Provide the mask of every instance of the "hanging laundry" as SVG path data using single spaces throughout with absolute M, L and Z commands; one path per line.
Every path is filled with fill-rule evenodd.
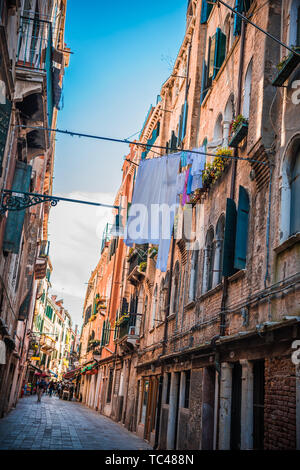
M 192 171 L 189 171 L 189 175 L 187 183 L 187 195 L 190 195 L 192 191 L 192 186 L 193 176 L 191 172 Z
M 181 152 L 181 167 L 183 167 L 187 166 L 187 153 L 185 152 Z
M 182 206 L 184 206 L 186 204 L 187 200 L 187 185 L 190 171 L 190 167 L 186 172 L 185 179 L 184 189 L 183 193 L 182 202 Z
M 173 156 L 141 160 L 133 193 L 132 204 L 130 208 L 125 232 L 124 241 L 127 246 L 131 246 L 135 243 L 138 244 L 151 243 L 159 245 L 157 264 L 157 268 L 165 271 L 166 269 L 170 244 L 174 221 L 175 213 L 178 206 L 177 199 L 177 178 L 180 160 L 180 154 L 172 155 Z
M 204 171 L 206 159 L 206 155 L 204 154 L 193 154 L 193 161 L 192 165 L 191 170 L 193 176 L 198 175 Z M 194 150 L 198 150 L 200 152 L 204 152 L 205 154 L 205 148 L 204 146 Z
M 193 153 L 187 152 L 187 158 L 186 156 L 187 165 L 191 164 L 193 163 L 193 159 L 194 155 Z
M 176 183 L 176 189 L 177 195 L 179 195 L 183 193 L 184 189 L 185 179 L 185 175 L 186 171 L 185 171 L 181 173 L 178 173 Z
M 192 183 L 191 192 L 194 192 L 195 190 L 203 187 L 202 178 L 202 173 L 198 174 L 200 175 L 194 175 L 193 178 Z

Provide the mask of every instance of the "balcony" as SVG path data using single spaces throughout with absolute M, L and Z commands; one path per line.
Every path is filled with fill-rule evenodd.
M 277 67 L 279 71 L 278 72 L 272 83 L 272 85 L 276 87 L 280 87 L 283 86 L 284 82 L 288 79 L 294 70 L 298 65 L 300 62 L 300 56 L 291 52 L 288 56 L 283 59 L 282 61 Z M 300 47 L 297 47 L 295 50 L 299 55 L 300 51 Z
M 129 343 L 135 346 L 139 337 L 139 325 L 137 324 L 137 320 L 138 316 L 133 314 L 129 314 L 129 316 L 125 316 L 120 320 L 116 327 L 118 328 L 117 341 L 119 343 Z
M 145 245 L 140 245 L 133 250 L 130 254 L 128 258 L 129 265 L 128 270 L 128 279 L 132 284 L 136 284 L 144 278 L 147 265 L 147 258 L 148 244 L 143 244 Z
M 46 335 L 42 335 L 40 340 L 40 344 L 41 350 L 45 352 L 49 352 L 53 351 L 55 347 L 55 343 L 56 343 L 54 339 Z
M 244 140 L 248 133 L 248 122 L 240 122 L 232 133 L 229 144 L 229 147 L 238 148 L 239 144 Z

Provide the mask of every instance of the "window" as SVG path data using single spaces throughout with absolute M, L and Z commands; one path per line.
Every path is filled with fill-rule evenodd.
M 198 269 L 199 249 L 195 246 L 192 252 L 191 265 L 190 275 L 189 296 L 189 300 L 191 301 L 195 300 L 197 291 L 198 271 Z
M 300 145 L 291 166 L 291 178 L 290 182 L 291 194 L 290 219 L 290 235 L 294 235 L 295 233 L 300 232 L 300 212 L 299 208 L 300 194 Z
M 156 315 L 157 305 L 157 300 L 158 290 L 157 283 L 154 290 L 154 293 L 152 301 L 152 321 L 151 328 L 154 328 L 155 326 Z
M 145 424 L 146 415 L 146 411 L 148 399 L 149 387 L 149 382 L 147 379 L 145 382 L 144 380 L 143 395 L 141 407 L 140 423 Z
M 213 281 L 213 288 L 220 283 L 222 279 L 223 261 L 224 236 L 225 224 L 225 216 L 221 215 L 218 221 L 216 228 L 215 251 L 214 258 Z
M 109 371 L 108 389 L 107 394 L 107 403 L 110 403 L 111 401 L 112 388 L 113 380 L 113 371 L 112 367 Z
M 208 231 L 206 237 L 205 247 L 204 252 L 204 264 L 203 277 L 202 292 L 204 293 L 212 288 L 213 275 L 214 257 L 214 231 L 212 226 Z
M 185 372 L 185 387 L 184 404 L 184 408 L 189 408 L 190 396 L 190 370 Z
M 223 259 L 222 274 L 225 276 L 230 276 L 236 272 L 236 270 L 244 269 L 246 266 L 247 246 L 248 236 L 248 221 L 250 208 L 249 197 L 247 192 L 244 187 L 240 186 L 239 189 L 239 195 L 238 210 L 237 212 L 235 202 L 231 199 L 227 198 L 224 238 Z
M 171 301 L 171 313 L 178 313 L 179 301 L 180 281 L 180 273 L 179 262 L 177 261 L 175 265 L 175 267 L 173 277 Z
M 231 48 L 233 43 L 233 18 L 231 14 L 232 13 L 229 13 L 226 18 L 225 22 L 224 23 L 224 32 L 226 36 L 226 55 L 227 55 Z
M 200 20 L 201 24 L 202 24 L 206 23 L 210 15 L 211 11 L 213 7 L 213 4 L 208 2 L 207 0 L 202 0 L 201 12 L 201 16 Z
M 208 52 L 208 81 L 207 85 L 210 86 L 213 80 L 218 73 L 225 59 L 226 53 L 226 35 L 222 32 L 220 28 L 217 28 L 216 33 L 209 39 Z
M 51 320 L 52 320 L 53 310 L 51 307 L 52 306 L 47 305 L 46 308 L 46 316 Z
M 170 398 L 171 379 L 171 373 L 167 373 L 167 382 L 166 399 L 166 404 L 169 404 Z
M 248 119 L 250 115 L 250 98 L 251 94 L 252 74 L 252 58 L 248 66 L 245 78 L 244 89 L 243 111 L 243 116 Z
M 289 38 L 289 45 L 292 46 L 300 46 L 300 0 L 293 0 L 291 4 L 290 17 Z

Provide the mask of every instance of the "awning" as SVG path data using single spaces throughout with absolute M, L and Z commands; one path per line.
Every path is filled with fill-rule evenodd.
M 68 379 L 73 377 L 75 374 L 80 373 L 81 369 L 81 367 L 74 369 L 65 373 L 62 377 Z

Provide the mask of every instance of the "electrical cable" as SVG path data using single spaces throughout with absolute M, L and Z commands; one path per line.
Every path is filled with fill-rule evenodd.
M 276 38 L 268 32 L 263 29 L 256 24 L 251 21 L 245 16 L 230 6 L 225 2 L 222 0 L 217 0 L 217 3 L 220 3 L 229 9 L 235 14 L 256 28 L 276 42 L 287 49 L 295 55 L 299 56 L 300 58 L 300 53 L 297 52 L 278 39 Z
M 140 142 L 131 141 L 127 140 L 94 135 L 75 132 L 66 130 L 35 126 L 19 125 L 14 126 L 28 129 L 43 130 L 50 132 L 56 132 L 72 136 L 91 138 L 98 140 L 100 140 L 119 143 L 123 143 L 135 145 L 148 148 L 154 148 L 171 151 L 169 147 L 155 145 L 153 144 L 147 144 Z M 231 155 L 222 155 L 222 158 L 226 158 L 234 160 L 244 160 L 250 162 L 256 163 L 269 166 L 269 162 L 261 161 L 256 160 L 247 158 L 230 156 Z M 194 154 L 200 154 L 208 156 L 216 157 L 216 154 L 209 153 L 197 150 L 185 150 L 178 148 L 173 148 L 173 152 L 189 153 Z

